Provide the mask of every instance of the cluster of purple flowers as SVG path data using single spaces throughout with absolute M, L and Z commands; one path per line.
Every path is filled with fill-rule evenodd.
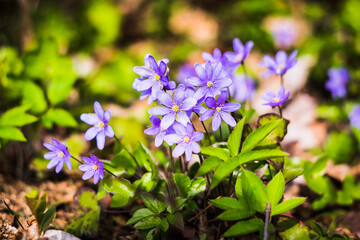
M 94 108 L 95 114 L 85 113 L 80 116 L 81 120 L 88 124 L 93 125 L 93 127 L 89 128 L 85 133 L 84 137 L 88 142 L 96 137 L 97 145 L 98 149 L 101 150 L 105 147 L 105 140 L 106 136 L 111 138 L 114 137 L 114 132 L 112 128 L 108 123 L 110 119 L 111 115 L 110 110 L 104 111 L 99 102 L 96 101 L 94 104 Z M 65 142 L 61 143 L 56 140 L 57 139 L 53 139 L 53 144 L 48 143 L 44 143 L 45 147 L 51 151 L 44 155 L 44 158 L 50 160 L 49 164 L 46 166 L 50 169 L 56 166 L 56 172 L 59 173 L 65 164 L 70 171 L 72 167 L 70 159 L 72 156 L 68 150 Z M 97 184 L 99 180 L 104 178 L 104 166 L 102 162 L 94 155 L 90 155 L 90 158 L 86 157 L 82 157 L 82 159 L 85 164 L 80 165 L 79 169 L 84 172 L 83 176 L 83 180 L 87 180 L 93 177 L 94 184 Z

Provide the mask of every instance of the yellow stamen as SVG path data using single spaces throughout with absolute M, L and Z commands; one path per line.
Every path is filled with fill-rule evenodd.
M 175 105 L 172 107 L 172 109 L 175 113 L 176 112 L 179 110 L 179 106 Z
M 65 154 L 61 151 L 60 153 L 59 151 L 59 155 L 58 153 L 59 157 L 63 157 L 64 155 Z
M 93 167 L 93 170 L 97 170 L 98 168 L 98 166 L 97 165 L 93 165 L 92 169 Z
M 211 87 L 213 84 L 213 82 L 209 81 L 207 83 L 207 87 Z
M 186 136 L 184 139 L 184 142 L 189 142 L 190 141 L 189 137 Z
M 160 80 L 160 76 L 159 75 L 155 75 L 155 80 L 158 81 Z
M 97 125 L 100 127 L 104 127 L 106 125 L 102 122 L 101 122 Z
M 216 111 L 220 112 L 221 108 L 222 107 L 218 107 L 217 106 Z
M 280 100 L 280 98 L 279 97 L 275 97 L 274 100 L 277 104 Z

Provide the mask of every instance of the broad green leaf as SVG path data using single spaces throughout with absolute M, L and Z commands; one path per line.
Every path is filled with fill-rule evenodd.
M 219 219 L 225 221 L 235 221 L 244 219 L 249 217 L 256 213 L 255 212 L 255 211 L 249 208 L 244 208 L 246 209 L 230 209 L 225 211 L 216 217 Z
M 222 197 L 222 198 L 211 200 L 210 201 L 213 205 L 219 208 L 224 210 L 235 209 L 244 209 L 244 207 L 246 208 L 247 206 L 242 206 L 240 202 L 233 198 L 227 197 Z
M 52 205 L 44 214 L 41 221 L 39 231 L 40 233 L 44 231 L 50 224 L 54 218 L 56 213 L 56 206 L 54 205 Z
M 265 208 L 268 201 L 268 197 L 263 183 L 258 176 L 254 173 L 250 171 L 243 169 L 242 172 L 241 176 L 241 180 L 243 195 L 247 202 L 256 210 L 260 212 L 264 212 Z
M 285 168 L 283 171 L 284 177 L 286 181 L 292 179 L 293 179 L 301 175 L 302 173 L 303 175 L 304 170 L 301 168 Z
M 335 105 L 318 105 L 316 110 L 319 118 L 327 119 L 328 120 L 335 123 L 341 121 L 345 117 L 343 113 L 342 115 L 342 111 L 340 107 Z
M 285 136 L 287 132 L 287 127 L 289 123 L 289 121 L 283 118 L 276 114 L 272 113 L 268 113 L 261 116 L 257 119 L 257 122 L 256 127 L 258 128 L 265 125 L 275 121 L 280 121 L 280 122 L 273 131 L 264 138 L 258 145 L 259 146 L 266 146 L 271 145 L 278 144 L 282 141 Z
M 161 224 L 161 219 L 160 217 L 150 216 L 141 220 L 134 225 L 134 228 L 139 229 L 148 229 L 153 228 Z
M 226 161 L 228 160 L 230 156 L 230 152 L 226 149 L 215 147 L 202 147 L 201 150 L 201 154 L 203 154 L 211 156 L 217 157 L 222 160 Z
M 18 128 L 12 127 L 0 127 L 0 138 L 2 139 L 13 140 L 26 142 L 26 139 L 23 134 Z
M 272 208 L 278 204 L 282 197 L 284 192 L 285 185 L 285 181 L 283 175 L 281 171 L 279 171 L 268 184 L 266 188 L 266 191 L 269 198 L 269 202 L 271 203 Z
M 54 109 L 49 109 L 42 118 L 43 122 L 46 127 L 51 128 L 53 124 L 54 123 L 61 126 L 72 127 L 74 127 L 78 125 L 78 124 L 72 115 L 67 111 L 63 109 L 59 109 L 53 108 Z
M 133 224 L 143 219 L 144 218 L 151 216 L 153 216 L 156 214 L 152 212 L 152 211 L 147 208 L 144 208 L 137 210 L 132 217 L 128 220 L 126 224 L 129 225 L 129 224 Z
M 114 167 L 120 171 L 127 171 L 131 177 L 134 173 L 135 174 L 136 167 L 136 163 L 135 162 L 132 158 L 126 151 L 127 150 L 122 149 L 111 161 L 111 162 L 114 166 Z
M 32 106 L 30 110 L 30 112 L 35 113 L 41 113 L 45 111 L 47 107 L 47 103 L 44 94 L 43 90 L 38 85 L 33 82 L 29 81 L 25 81 L 23 84 L 22 93 L 23 96 L 22 101 L 22 105 L 30 105 Z
M 237 123 L 236 127 L 234 129 L 230 135 L 228 139 L 228 146 L 231 156 L 234 157 L 237 155 L 238 155 L 241 141 L 243 128 L 245 123 L 246 117 L 243 117 L 243 119 Z
M 288 154 L 279 150 L 273 149 L 262 149 L 264 150 L 259 150 L 248 152 L 243 152 L 238 155 L 235 157 L 231 158 L 227 161 L 220 165 L 215 171 L 210 187 L 210 189 L 212 189 L 218 185 L 224 178 L 228 176 L 238 167 L 242 164 L 253 161 L 258 160 L 263 160 L 268 158 L 285 156 L 288 155 Z
M 250 233 L 259 231 L 263 226 L 264 224 L 262 220 L 258 218 L 254 218 L 246 221 L 241 221 L 237 223 L 232 226 L 224 233 L 224 237 L 229 237 L 242 235 Z
M 97 199 L 96 194 L 94 191 L 85 190 L 79 193 L 80 196 L 75 197 L 73 204 L 74 204 L 74 217 L 71 218 L 70 223 L 66 226 L 65 231 L 75 235 L 80 236 L 84 235 L 89 237 L 93 236 L 97 233 L 99 225 L 100 209 Z
M 159 226 L 163 232 L 166 232 L 168 230 L 169 226 L 169 224 L 166 218 L 162 218 L 161 222 Z
M 250 134 L 245 140 L 243 144 L 241 152 L 243 153 L 251 150 L 255 147 L 265 138 L 281 123 L 281 120 L 277 120 L 262 126 L 256 129 L 252 132 Z
M 138 162 L 140 166 L 144 166 L 148 172 L 153 170 L 152 163 L 156 162 L 155 161 L 150 151 L 142 142 L 138 141 L 138 143 L 137 147 L 134 152 L 135 157 Z M 156 173 L 155 175 L 157 175 Z
M 153 181 L 152 172 L 148 172 L 144 174 L 141 179 L 141 185 L 144 189 L 144 190 L 148 192 L 152 190 L 155 186 L 156 185 L 156 181 Z
M 186 175 L 182 173 L 178 173 L 174 174 L 174 180 L 176 184 L 180 191 L 182 197 L 186 198 L 188 195 L 188 194 L 190 187 L 191 183 L 191 179 Z
M 309 230 L 306 226 L 301 226 L 300 224 L 296 224 L 291 228 L 287 230 L 284 232 L 280 233 L 280 235 L 283 239 L 292 240 L 299 240 L 297 239 L 306 240 L 311 240 Z
M 189 188 L 188 194 L 188 198 L 190 198 L 200 193 L 205 191 L 206 187 L 206 179 L 201 177 L 199 177 L 194 179 L 193 179 Z
M 345 131 L 341 131 L 343 132 L 332 132 L 328 137 L 325 143 L 325 151 L 329 157 L 331 159 L 336 163 L 347 163 L 351 160 L 355 153 L 355 144 L 353 138 Z
M 295 198 L 289 199 L 277 205 L 273 208 L 272 207 L 271 216 L 281 214 L 286 212 L 294 208 L 303 203 L 306 199 L 307 198 L 301 197 L 299 198 Z
M 175 200 L 174 205 L 172 202 L 167 208 L 167 210 L 168 212 L 173 214 L 174 213 L 178 210 L 181 210 L 183 208 L 185 204 L 188 200 L 189 199 L 185 198 L 176 197 Z
M 197 176 L 201 176 L 206 174 L 211 171 L 212 171 L 222 163 L 223 163 L 223 161 L 216 157 L 214 157 L 212 156 L 205 159 L 201 165 L 196 175 Z
M 243 195 L 241 183 L 241 179 L 239 176 L 236 181 L 235 188 L 235 192 L 238 199 L 241 198 L 243 198 Z
M 143 194 L 141 197 L 146 207 L 150 209 L 153 212 L 158 214 L 163 212 L 164 211 L 166 207 L 166 203 L 165 203 L 159 199 L 156 198 L 146 194 Z
M 114 193 L 114 194 L 111 199 L 111 203 L 110 201 L 112 207 L 121 207 L 126 205 L 134 195 L 134 188 L 128 180 L 122 178 L 118 178 L 108 177 L 103 180 L 103 185 L 104 189 L 108 192 Z
M 6 111 L 0 118 L 0 126 L 11 126 L 20 127 L 34 122 L 37 121 L 37 117 L 34 116 L 26 113 L 25 112 L 30 108 L 28 104 L 28 106 L 22 106 L 16 107 Z

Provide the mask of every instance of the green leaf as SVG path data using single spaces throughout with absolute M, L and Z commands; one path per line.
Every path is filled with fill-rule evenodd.
M 242 235 L 247 234 L 258 231 L 262 228 L 264 224 L 262 220 L 258 218 L 254 218 L 246 221 L 241 221 L 237 223 L 232 226 L 224 233 L 224 237 L 229 237 Z
M 241 179 L 239 176 L 236 181 L 235 188 L 235 192 L 238 199 L 241 198 L 243 198 L 243 195 L 241 183 Z
M 211 171 L 212 171 L 222 163 L 223 163 L 223 161 L 216 157 L 214 157 L 212 156 L 205 159 L 201 165 L 196 175 L 197 176 L 205 175 L 206 174 Z
M 291 240 L 295 240 L 299 239 L 304 240 L 309 240 L 311 239 L 309 235 L 309 229 L 305 226 L 301 226 L 300 224 L 296 224 L 291 228 L 281 233 L 280 234 L 283 239 Z
M 159 226 L 163 232 L 166 232 L 168 230 L 169 226 L 169 224 L 166 218 L 162 218 L 161 222 Z
M 273 208 L 272 207 L 271 216 L 281 214 L 286 212 L 294 208 L 303 203 L 306 199 L 307 198 L 302 197 L 300 198 L 295 198 L 289 199 L 277 205 Z
M 83 234 L 89 237 L 93 236 L 97 233 L 99 224 L 100 211 L 100 207 L 97 200 L 96 194 L 94 191 L 84 190 L 76 195 L 73 202 L 74 206 L 74 210 L 75 215 L 71 218 L 70 223 L 66 226 L 65 231 L 78 236 L 82 236 Z
M 122 149 L 111 161 L 111 163 L 117 171 L 121 172 L 126 171 L 128 172 L 131 177 L 134 173 L 135 174 L 136 167 L 136 163 L 135 162 L 132 158 L 126 151 L 127 150 Z
M 256 129 L 252 132 L 249 135 L 245 140 L 241 151 L 242 153 L 250 151 L 255 147 L 265 138 L 281 123 L 281 120 L 277 120 L 262 126 Z
M 268 201 L 268 197 L 263 183 L 258 176 L 254 173 L 250 171 L 243 169 L 242 172 L 241 176 L 241 180 L 243 195 L 246 201 L 256 210 L 260 212 L 264 212 L 265 208 Z
M 147 207 L 153 212 L 158 214 L 163 212 L 165 210 L 166 206 L 166 204 L 159 199 L 157 199 L 146 194 L 143 194 L 141 197 L 146 207 Z
M 47 103 L 44 94 L 43 90 L 36 84 L 33 82 L 29 81 L 25 81 L 23 84 L 22 93 L 23 96 L 22 101 L 22 105 L 30 105 L 32 106 L 30 110 L 33 113 L 41 113 L 45 111 L 47 107 Z
M 196 178 L 191 181 L 191 184 L 189 188 L 188 194 L 188 198 L 190 198 L 200 193 L 205 191 L 206 187 L 206 179 L 201 177 L 197 178 Z
M 230 209 L 225 211 L 216 217 L 219 219 L 225 221 L 234 221 L 241 220 L 247 218 L 251 216 L 255 213 L 255 211 L 249 208 L 244 208 L 246 209 Z
M 37 117 L 34 116 L 29 114 L 25 113 L 30 107 L 29 105 L 27 106 L 21 106 L 13 108 L 5 112 L 0 118 L 0 126 L 11 126 L 20 127 L 34 122 L 37 121 Z
M 152 211 L 147 208 L 144 208 L 137 210 L 132 217 L 128 220 L 126 224 L 128 225 L 133 224 L 145 218 L 150 216 L 154 216 L 156 214 L 152 212 Z
M 316 110 L 319 118 L 327 119 L 328 120 L 335 123 L 340 121 L 345 118 L 343 113 L 342 115 L 342 111 L 340 107 L 335 105 L 318 105 Z
M 211 200 L 210 201 L 212 204 L 219 208 L 224 210 L 235 209 L 244 209 L 244 207 L 240 202 L 233 198 L 227 197 L 222 197 L 222 198 Z M 247 207 L 246 205 L 245 209 Z
M 266 188 L 266 191 L 269 198 L 269 202 L 270 202 L 272 207 L 276 206 L 278 204 L 282 197 L 284 192 L 285 185 L 285 181 L 283 175 L 281 171 L 279 171 L 268 184 Z
M 110 201 L 112 207 L 121 207 L 126 205 L 134 195 L 134 188 L 129 181 L 123 178 L 119 178 L 107 177 L 103 181 L 102 180 L 104 189 L 108 192 L 114 193 L 114 194 L 111 199 L 111 203 Z
M 190 187 L 191 183 L 191 179 L 186 175 L 182 173 L 178 173 L 174 174 L 174 180 L 176 184 L 180 191 L 182 197 L 186 198 L 188 195 L 188 194 Z
M 283 118 L 276 114 L 272 113 L 268 113 L 261 116 L 257 119 L 257 122 L 256 127 L 258 128 L 265 125 L 275 121 L 280 121 L 280 122 L 273 131 L 264 138 L 258 145 L 259 146 L 266 146 L 271 145 L 278 144 L 282 141 L 285 136 L 287 132 L 287 127 L 289 123 L 289 121 Z
M 134 228 L 141 229 L 148 229 L 153 228 L 161 224 L 161 219 L 160 217 L 150 216 L 148 217 L 147 217 L 138 222 L 134 225 Z
M 203 154 L 216 157 L 222 160 L 226 161 L 228 160 L 230 156 L 230 152 L 226 149 L 215 147 L 202 147 L 201 150 L 201 154 Z
M 228 146 L 231 156 L 233 157 L 237 156 L 239 152 L 242 135 L 244 125 L 246 118 L 247 117 L 243 117 L 243 119 L 237 123 L 236 127 L 234 129 L 230 135 L 228 139 Z
M 39 231 L 40 233 L 44 231 L 50 224 L 54 218 L 56 213 L 56 206 L 54 205 L 52 205 L 44 214 L 41 221 Z
M 0 138 L 2 139 L 13 140 L 26 142 L 26 139 L 23 134 L 18 128 L 12 127 L 0 127 Z
M 67 111 L 63 109 L 59 109 L 53 108 L 54 109 L 49 109 L 42 118 L 43 121 L 46 127 L 51 128 L 53 123 L 54 123 L 61 126 L 72 127 L 76 127 L 78 124 L 72 115 Z
M 343 132 L 332 132 L 328 137 L 325 143 L 325 150 L 330 159 L 332 159 L 335 163 L 339 164 L 340 163 L 348 163 L 352 158 L 354 156 L 356 147 L 353 138 L 345 131 L 341 131 Z
M 152 165 L 155 161 L 150 151 L 142 142 L 138 141 L 138 145 L 134 152 L 135 157 L 138 162 L 139 165 L 145 167 L 147 171 L 152 171 L 153 168 Z M 157 175 L 156 173 L 155 175 Z
M 288 155 L 288 154 L 279 150 L 273 149 L 262 149 L 264 150 L 259 150 L 248 152 L 243 152 L 236 156 L 231 158 L 227 161 L 220 165 L 215 171 L 210 187 L 210 189 L 212 189 L 218 185 L 224 178 L 228 176 L 238 167 L 242 164 L 253 161 L 258 160 L 263 160 L 268 158 L 285 156 Z

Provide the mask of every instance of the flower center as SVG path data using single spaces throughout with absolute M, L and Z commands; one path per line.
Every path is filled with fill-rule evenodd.
M 65 154 L 61 151 L 62 152 L 59 152 L 58 156 L 60 157 L 64 157 Z
M 172 107 L 172 109 L 175 113 L 176 112 L 179 110 L 179 106 L 175 105 Z
M 216 111 L 220 112 L 221 108 L 222 107 L 218 107 L 217 106 Z
M 207 87 L 211 87 L 213 84 L 213 82 L 209 81 L 207 83 Z
M 190 140 L 191 139 L 187 136 L 184 138 L 184 142 L 189 142 Z
M 160 76 L 159 75 L 155 75 L 155 80 L 158 81 L 160 80 Z
M 280 102 L 280 98 L 279 97 L 275 97 L 274 100 L 276 103 Z
M 97 170 L 98 168 L 98 166 L 97 165 L 93 165 L 92 169 L 93 167 L 93 170 Z
M 104 127 L 106 125 L 102 122 L 101 122 L 97 125 L 100 127 Z

